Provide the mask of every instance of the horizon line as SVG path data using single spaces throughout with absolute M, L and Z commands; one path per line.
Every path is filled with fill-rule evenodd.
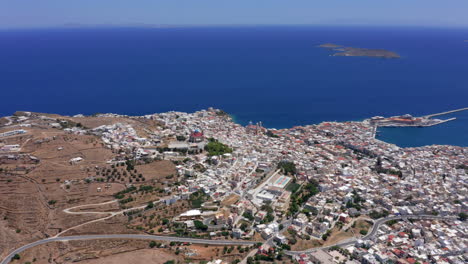
M 33 26 L 15 26 L 11 27 L 7 26 L 0 26 L 0 30 L 17 30 L 40 29 L 67 29 L 108 28 L 152 28 L 156 29 L 175 28 L 195 28 L 218 27 L 216 28 L 229 27 L 343 27 L 350 28 L 354 27 L 383 28 L 424 28 L 431 29 L 429 28 L 438 29 L 468 29 L 468 25 L 432 25 L 406 24 L 408 25 L 400 24 L 362 24 L 358 23 L 352 24 L 337 24 L 333 23 L 327 24 L 163 24 L 141 23 L 113 24 L 93 24 L 71 23 L 67 23 L 60 25 L 53 25 L 45 26 L 47 25 Z

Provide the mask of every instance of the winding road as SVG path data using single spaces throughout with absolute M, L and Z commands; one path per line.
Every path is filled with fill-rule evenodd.
M 404 220 L 408 219 L 425 220 L 456 220 L 456 217 L 448 216 L 448 217 L 429 215 L 403 215 L 401 216 L 393 216 L 379 219 L 374 221 L 371 231 L 365 236 L 359 239 L 362 240 L 372 240 L 376 235 L 381 226 L 387 222 L 393 220 Z M 349 246 L 355 244 L 357 240 L 356 238 L 351 238 L 346 241 L 335 244 L 330 246 L 313 248 L 301 251 L 285 251 L 285 254 L 290 255 L 296 255 L 306 253 L 311 253 L 317 250 L 322 249 L 327 249 L 335 246 L 342 247 Z
M 74 212 L 71 210 L 84 207 L 95 206 L 105 205 L 118 202 L 118 200 L 114 200 L 110 201 L 96 204 L 89 204 L 81 205 L 69 208 L 63 210 L 64 213 L 71 214 L 79 215 L 80 214 L 88 214 L 109 215 L 104 217 L 93 220 L 74 226 L 62 231 L 54 236 L 54 237 L 58 237 L 62 235 L 71 230 L 93 223 L 109 219 L 117 215 L 121 215 L 127 212 L 135 210 L 145 209 L 147 205 L 143 205 L 126 209 L 120 211 L 114 212 L 106 212 L 84 211 Z M 163 201 L 168 197 L 165 197 L 158 200 L 152 202 L 154 203 L 158 203 Z
M 64 241 L 89 240 L 104 239 L 139 239 L 175 242 L 183 242 L 214 245 L 252 245 L 258 242 L 254 241 L 244 241 L 222 240 L 197 239 L 182 237 L 160 236 L 154 235 L 132 234 L 87 235 L 67 236 L 60 236 L 63 234 L 71 230 L 93 223 L 105 220 L 124 213 L 130 211 L 142 209 L 145 209 L 147 205 L 138 206 L 114 212 L 84 211 L 73 211 L 73 210 L 84 207 L 97 206 L 110 204 L 118 202 L 117 200 L 94 204 L 88 204 L 71 207 L 63 210 L 64 213 L 76 215 L 84 214 L 107 215 L 104 217 L 93 220 L 74 226 L 62 231 L 56 235 L 52 237 L 30 243 L 19 248 L 10 253 L 0 264 L 6 264 L 10 262 L 15 254 L 18 254 L 28 249 L 36 246 L 53 242 Z M 162 198 L 153 202 L 154 204 L 162 201 L 166 198 Z
M 92 223 L 105 220 L 132 210 L 144 209 L 146 205 L 130 208 L 115 212 L 97 212 L 89 211 L 75 212 L 71 210 L 84 207 L 104 205 L 118 202 L 118 199 L 97 204 L 91 204 L 76 206 L 62 210 L 66 213 L 75 215 L 84 214 L 108 214 L 108 216 L 90 221 L 84 223 L 67 229 L 57 234 L 56 236 L 36 241 L 16 249 L 9 254 L 0 264 L 8 264 L 14 256 L 28 249 L 36 246 L 53 242 L 64 241 L 90 240 L 105 239 L 136 239 L 151 240 L 166 241 L 183 242 L 213 245 L 255 245 L 257 241 L 220 240 L 198 239 L 183 237 L 177 237 L 139 234 L 120 234 L 88 235 L 66 236 L 60 236 L 73 229 Z M 402 216 L 392 216 L 375 220 L 371 230 L 368 234 L 360 239 L 363 240 L 369 240 L 375 237 L 381 225 L 391 220 L 397 220 L 416 219 L 421 220 L 425 219 L 436 220 L 455 220 L 457 217 L 448 217 L 429 215 L 406 215 Z M 320 249 L 326 249 L 335 246 L 341 247 L 351 245 L 357 241 L 354 237 L 346 241 L 325 247 L 313 248 L 302 251 L 284 251 L 288 255 L 294 255 L 313 252 Z M 153 202 L 162 202 L 164 198 Z M 255 254 L 255 250 L 248 254 Z M 285 222 L 287 227 L 290 222 Z
M 54 237 L 41 240 L 30 243 L 19 248 L 10 253 L 0 264 L 8 264 L 12 260 L 13 256 L 33 247 L 53 242 L 66 241 L 88 240 L 109 239 L 131 239 L 152 240 L 173 242 L 184 242 L 201 244 L 218 245 L 246 245 L 250 246 L 258 242 L 253 241 L 245 241 L 223 240 L 212 240 L 198 239 L 179 237 L 161 236 L 153 235 L 131 234 L 114 234 L 112 235 L 84 235 L 76 236 Z
M 9 126 L 13 123 L 12 118 L 11 120 L 11 116 L 7 116 L 3 117 L 7 120 L 8 120 L 8 123 L 7 123 L 3 125 L 4 127 Z

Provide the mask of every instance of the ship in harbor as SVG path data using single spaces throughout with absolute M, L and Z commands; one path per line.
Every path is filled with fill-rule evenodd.
M 463 108 L 435 114 L 427 115 L 419 117 L 415 117 L 409 114 L 398 116 L 388 117 L 388 118 L 380 116 L 376 116 L 366 120 L 377 127 L 427 127 L 436 125 L 455 120 L 455 117 L 446 119 L 433 119 L 433 117 L 453 113 L 468 110 L 468 106 L 467 108 Z

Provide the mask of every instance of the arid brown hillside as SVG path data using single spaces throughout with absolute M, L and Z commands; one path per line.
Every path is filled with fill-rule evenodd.
M 64 212 L 64 209 L 90 204 L 96 204 L 116 200 L 114 194 L 127 188 L 132 184 L 137 187 L 141 185 L 150 186 L 161 189 L 169 183 L 176 181 L 174 164 L 169 161 L 153 161 L 146 164 L 133 164 L 132 170 L 125 166 L 117 167 L 108 162 L 112 160 L 124 160 L 129 158 L 127 152 L 109 148 L 104 143 L 101 137 L 88 132 L 93 128 L 103 125 L 123 124 L 132 126 L 139 136 L 145 136 L 149 128 L 159 125 L 150 120 L 142 121 L 124 117 L 72 117 L 24 112 L 17 112 L 13 117 L 1 118 L 0 133 L 15 131 L 24 131 L 17 134 L 0 137 L 0 259 L 13 249 L 37 240 L 56 235 L 61 232 L 92 220 L 102 218 L 106 214 L 72 214 Z M 107 233 L 131 233 L 137 231 L 126 228 L 126 217 L 120 216 L 105 221 L 115 223 L 108 226 Z M 113 212 L 122 210 L 122 203 L 114 202 L 107 205 L 86 207 L 86 210 L 92 211 Z M 132 204 L 137 205 L 157 198 L 165 194 L 155 192 L 145 195 L 145 201 L 140 201 L 137 195 Z M 79 227 L 70 231 L 70 234 L 84 232 L 95 225 Z M 119 180 L 113 170 L 118 171 L 127 175 Z M 84 130 L 76 132 L 69 129 L 79 128 Z M 75 211 L 85 210 L 81 208 Z

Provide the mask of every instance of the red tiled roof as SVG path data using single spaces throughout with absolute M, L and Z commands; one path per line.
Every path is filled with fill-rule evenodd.
M 203 137 L 204 136 L 202 132 L 201 132 L 195 131 L 197 132 L 193 132 L 191 135 L 191 137 Z

